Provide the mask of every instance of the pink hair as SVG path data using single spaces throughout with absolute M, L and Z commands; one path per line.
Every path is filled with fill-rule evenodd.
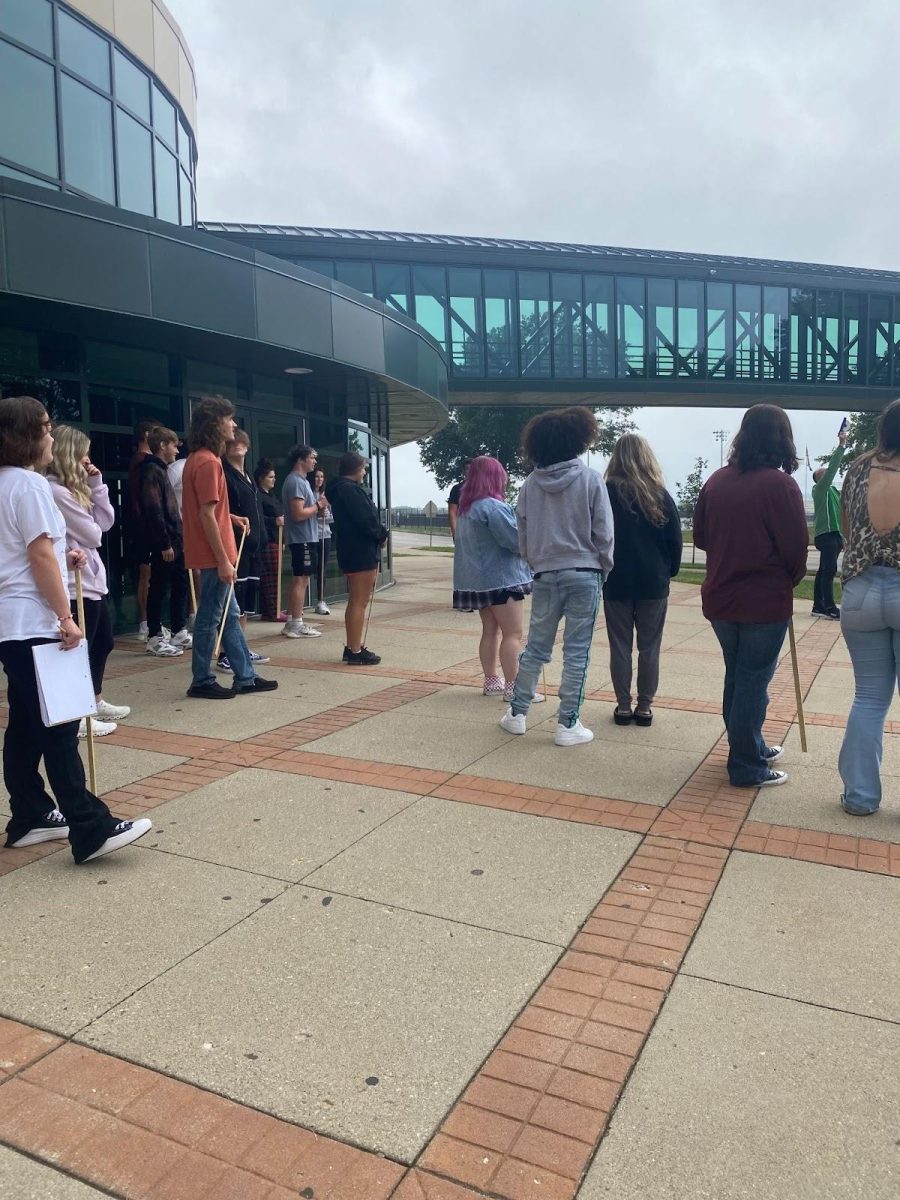
M 472 459 L 466 471 L 465 479 L 461 492 L 458 512 L 458 516 L 463 516 L 476 501 L 488 497 L 500 500 L 504 499 L 508 480 L 507 472 L 499 461 L 493 457 L 484 455 Z

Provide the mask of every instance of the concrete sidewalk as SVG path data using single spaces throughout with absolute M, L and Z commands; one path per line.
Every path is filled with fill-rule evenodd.
M 251 625 L 254 647 L 270 654 L 279 692 L 220 704 L 187 701 L 188 660 L 155 660 L 123 641 L 112 658 L 106 698 L 133 706 L 132 717 L 96 747 L 101 791 L 118 814 L 151 813 L 155 830 L 134 848 L 80 869 L 60 844 L 0 853 L 4 935 L 0 952 L 0 1195 L 11 1200 L 83 1200 L 98 1195 L 176 1200 L 412 1200 L 803 1197 L 879 1200 L 897 1195 L 900 1046 L 900 708 L 895 702 L 886 745 L 884 810 L 863 823 L 841 813 L 836 760 L 854 680 L 838 626 L 796 611 L 810 753 L 800 754 L 789 660 L 783 660 L 771 688 L 770 741 L 785 740 L 789 784 L 758 794 L 727 787 L 720 720 L 722 659 L 693 587 L 674 585 L 653 727 L 615 727 L 603 625 L 598 626 L 583 718 L 597 736 L 588 747 L 555 748 L 553 702 L 533 709 L 526 738 L 512 739 L 497 726 L 503 703 L 480 695 L 477 617 L 450 611 L 450 557 L 407 549 L 396 565 L 400 583 L 376 598 L 368 640 L 383 664 L 362 671 L 341 666 L 342 615 L 314 619 L 325 637 L 287 642 L 274 626 Z M 546 669 L 551 693 L 559 681 L 559 658 Z

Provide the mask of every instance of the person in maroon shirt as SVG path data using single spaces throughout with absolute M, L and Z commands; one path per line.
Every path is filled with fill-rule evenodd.
M 781 746 L 768 747 L 761 736 L 768 703 L 767 687 L 773 675 L 793 610 L 793 587 L 806 575 L 808 532 L 802 493 L 791 475 L 799 466 L 789 418 L 780 407 L 761 403 L 748 409 L 732 446 L 727 465 L 711 475 L 701 492 L 694 516 L 694 544 L 707 551 L 707 575 L 701 590 L 704 616 L 710 621 L 722 648 L 725 664 L 723 715 L 729 740 L 728 775 L 732 786 L 757 788 L 785 783 L 788 774 L 770 767 L 783 753 Z

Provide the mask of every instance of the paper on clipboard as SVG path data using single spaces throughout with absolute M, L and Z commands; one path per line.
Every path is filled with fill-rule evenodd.
M 76 648 L 62 652 L 59 641 L 32 647 L 43 724 L 50 727 L 96 714 L 96 705 L 90 669 L 87 641 L 83 639 Z

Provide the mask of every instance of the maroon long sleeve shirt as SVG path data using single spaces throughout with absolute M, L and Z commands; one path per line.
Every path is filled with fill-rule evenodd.
M 714 472 L 702 489 L 694 515 L 694 542 L 707 552 L 707 575 L 701 590 L 705 618 L 745 623 L 787 621 L 793 612 L 793 587 L 806 575 L 808 532 L 802 493 L 792 477 L 773 467 L 743 472 L 731 465 Z

